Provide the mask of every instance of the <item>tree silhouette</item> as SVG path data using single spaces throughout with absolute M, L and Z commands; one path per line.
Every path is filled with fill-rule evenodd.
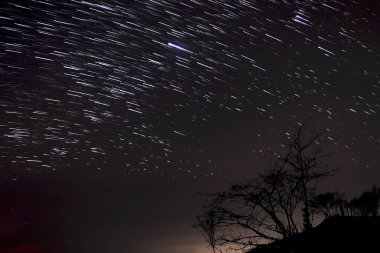
M 380 201 L 380 187 L 373 186 L 371 190 L 364 191 L 360 196 L 349 201 L 343 198 L 343 194 L 336 192 L 328 192 L 316 195 L 313 200 L 311 204 L 312 209 L 314 213 L 319 214 L 323 214 L 324 218 L 331 216 L 359 216 L 363 217 L 378 216 L 379 207 Z
M 324 214 L 322 215 L 326 218 L 330 216 L 345 216 L 349 215 L 349 213 L 347 209 L 347 202 L 344 198 L 343 195 L 337 192 L 326 192 L 328 193 L 323 193 L 316 195 L 312 201 L 311 206 L 313 210 L 313 213 L 320 214 Z
M 377 216 L 378 214 L 379 205 L 380 201 L 380 188 L 375 186 L 373 186 L 371 190 L 367 191 L 365 191 L 357 198 L 353 199 L 350 203 L 351 211 L 352 215 L 359 216 Z
M 220 224 L 221 220 L 219 215 L 217 215 L 217 209 L 212 206 L 204 207 L 204 211 L 200 214 L 196 216 L 196 227 L 200 227 L 202 230 L 204 235 L 213 251 L 213 253 L 216 253 L 216 248 L 217 244 L 216 237 L 216 230 L 217 228 Z
M 205 207 L 201 215 L 197 216 L 197 227 L 201 228 L 213 250 L 224 248 L 238 250 L 246 249 L 257 245 L 288 237 L 294 234 L 312 227 L 312 213 L 311 208 L 313 199 L 316 194 L 316 188 L 319 181 L 332 174 L 321 162 L 327 156 L 326 147 L 322 139 L 323 132 L 311 133 L 305 125 L 300 125 L 289 139 L 286 151 L 282 156 L 274 155 L 270 166 L 262 171 L 256 178 L 239 183 L 231 183 L 228 190 L 211 195 L 214 197 L 210 204 Z M 304 224 L 297 222 L 302 209 Z
M 324 131 L 313 133 L 308 129 L 307 124 L 301 124 L 292 136 L 294 137 L 289 137 L 288 147 L 288 151 L 286 155 L 277 159 L 287 166 L 287 172 L 293 179 L 296 185 L 297 190 L 294 194 L 299 194 L 303 206 L 304 230 L 309 230 L 312 226 L 310 204 L 316 193 L 316 187 L 319 182 L 332 174 L 334 170 L 327 169 L 323 163 L 324 158 L 328 157 L 330 155 L 327 151 L 327 143 L 323 141 L 322 137 Z

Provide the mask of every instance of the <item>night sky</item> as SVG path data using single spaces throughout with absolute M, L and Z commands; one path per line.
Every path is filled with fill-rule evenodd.
M 47 245 L 60 252 L 204 253 L 208 250 L 199 232 L 191 227 L 204 199 L 195 192 L 215 192 L 226 186 L 226 182 L 254 176 L 266 163 L 268 152 L 282 153 L 284 139 L 298 123 L 308 120 L 314 129 L 326 129 L 325 140 L 333 151 L 328 164 L 339 169 L 337 173 L 323 185 L 323 189 L 338 190 L 354 195 L 380 181 L 380 0 L 350 1 L 311 0 L 307 1 L 199 0 L 87 0 L 2 0 L 0 4 L 0 159 L 0 245 Z

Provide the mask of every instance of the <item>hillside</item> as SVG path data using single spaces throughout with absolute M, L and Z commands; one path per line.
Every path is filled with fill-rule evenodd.
M 330 217 L 325 220 L 319 225 L 311 230 L 310 231 L 298 234 L 290 238 L 283 240 L 249 251 L 249 253 L 301 253 L 305 252 L 309 253 L 332 252 L 380 252 L 380 247 L 379 243 L 380 239 L 380 217 Z

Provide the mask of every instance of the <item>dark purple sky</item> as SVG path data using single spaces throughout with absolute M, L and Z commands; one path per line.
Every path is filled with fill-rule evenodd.
M 380 95 L 380 1 L 182 1 L 139 1 L 105 0 L 101 1 L 5 0 L 0 3 L 0 187 L 2 199 L 0 207 L 2 227 L 0 231 L 1 244 L 45 243 L 66 248 L 67 252 L 202 253 L 206 250 L 200 234 L 191 227 L 195 215 L 204 199 L 195 193 L 221 190 L 226 185 L 225 180 L 231 181 L 253 176 L 263 167 L 269 151 L 282 152 L 281 141 L 297 123 L 309 119 L 314 129 L 327 129 L 325 138 L 334 154 L 328 162 L 332 167 L 339 167 L 337 174 L 323 185 L 324 189 L 340 190 L 352 195 L 380 182 Z

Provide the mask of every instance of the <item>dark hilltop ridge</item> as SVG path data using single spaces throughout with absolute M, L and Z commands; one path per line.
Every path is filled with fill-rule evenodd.
M 310 230 L 302 233 L 293 235 L 292 237 L 277 241 L 267 245 L 263 245 L 249 251 L 247 253 L 299 253 L 344 252 L 380 252 L 380 217 L 348 217 L 336 216 L 332 217 L 326 218 L 321 224 Z

